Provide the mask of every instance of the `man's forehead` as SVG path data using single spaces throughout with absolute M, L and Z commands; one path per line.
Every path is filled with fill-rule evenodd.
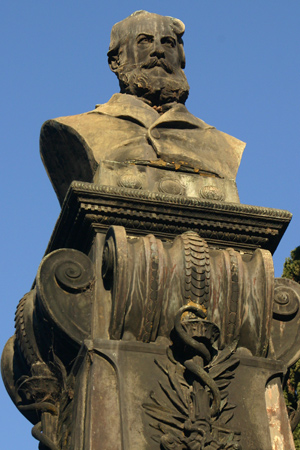
M 134 37 L 140 34 L 154 35 L 158 35 L 165 36 L 170 35 L 175 37 L 176 35 L 172 28 L 170 18 L 162 16 L 156 15 L 151 16 L 149 15 L 140 17 L 133 17 L 130 26 L 130 36 Z
M 172 36 L 178 41 L 180 38 L 180 45 L 182 46 L 181 36 L 183 35 L 185 28 L 184 23 L 177 19 L 167 16 L 163 16 L 145 11 L 137 11 L 130 16 L 115 24 L 112 29 L 110 44 L 108 55 L 110 55 L 114 52 L 117 52 L 120 47 L 125 45 L 127 48 L 129 43 L 139 35 L 144 34 L 163 37 L 166 36 Z M 184 67 L 184 53 L 182 48 L 182 68 Z

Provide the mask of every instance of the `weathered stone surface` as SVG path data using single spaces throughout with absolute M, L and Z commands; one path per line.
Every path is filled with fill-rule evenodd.
M 129 172 L 132 165 L 156 167 L 173 171 L 192 173 L 196 184 L 201 176 L 216 178 L 217 184 L 226 179 L 227 186 L 234 183 L 245 143 L 218 130 L 190 114 L 184 105 L 189 89 L 183 70 L 185 61 L 182 38 L 184 31 L 184 25 L 180 20 L 140 11 L 115 25 L 112 31 L 108 59 L 111 70 L 118 76 L 121 92 L 114 95 L 105 105 L 97 105 L 96 109 L 87 113 L 74 116 L 63 117 L 45 122 L 41 131 L 40 146 L 42 158 L 55 190 L 61 203 L 71 182 L 77 180 L 89 182 L 93 181 L 97 167 L 101 161 L 115 161 L 127 164 Z M 233 194 L 226 201 L 238 201 L 237 191 L 233 187 Z M 114 176 L 119 177 L 117 169 Z
M 4 349 L 1 362 L 2 375 L 8 392 L 16 406 L 33 425 L 32 435 L 40 441 L 40 450 L 254 450 L 293 450 L 293 444 L 281 386 L 287 368 L 299 358 L 300 286 L 295 282 L 274 278 L 272 255 L 292 217 L 289 212 L 239 204 L 235 180 L 244 144 L 191 115 L 184 106 L 189 88 L 183 72 L 185 61 L 182 39 L 184 25 L 180 20 L 139 11 L 113 27 L 108 55 L 111 70 L 118 76 L 121 92 L 92 112 L 45 122 L 41 134 L 41 153 L 52 183 L 63 207 L 31 291 L 21 299 L 16 312 L 16 332 Z
M 273 432 L 265 430 L 276 425 L 267 412 L 275 406 L 264 395 L 265 386 L 276 376 L 280 381 L 286 370 L 284 362 L 276 360 L 279 352 L 290 366 L 299 353 L 290 349 L 284 357 L 282 343 L 285 335 L 298 334 L 300 288 L 297 283 L 276 281 L 277 290 L 291 298 L 293 312 L 288 301 L 280 304 L 280 317 L 274 302 L 274 280 L 271 255 L 268 251 L 258 249 L 251 255 L 243 255 L 232 249 L 212 249 L 195 231 L 176 236 L 173 242 L 163 241 L 153 236 L 128 236 L 123 227 L 116 226 L 109 229 L 105 239 L 96 240 L 89 257 L 73 249 L 56 250 L 45 257 L 38 272 L 35 289 L 21 301 L 17 311 L 16 340 L 8 345 L 2 356 L 2 372 L 8 391 L 19 409 L 34 423 L 34 436 L 50 448 L 75 449 L 117 448 L 166 449 L 176 443 L 183 448 L 193 448 L 194 442 L 204 443 L 213 440 L 219 449 L 226 441 L 229 449 L 237 448 L 239 441 L 244 450 L 250 450 L 259 443 L 262 449 L 271 449 Z M 105 330 L 94 321 L 101 310 Z M 281 317 L 284 317 L 284 331 L 280 338 L 274 330 L 282 328 Z M 40 420 L 29 415 L 29 411 L 40 411 Z M 95 270 L 102 254 L 102 271 Z M 100 426 L 98 416 L 105 416 Z M 280 420 L 287 420 L 281 411 Z M 283 433 L 281 439 L 287 439 Z
M 287 211 L 248 205 L 228 204 L 223 202 L 196 198 L 186 198 L 181 196 L 161 193 L 153 193 L 138 189 L 73 182 L 64 203 L 63 207 L 47 249 L 46 253 L 64 247 L 72 247 L 86 253 L 90 251 L 97 233 L 106 233 L 109 227 L 115 225 L 124 226 L 129 234 L 135 236 L 153 234 L 161 239 L 171 240 L 179 234 L 188 231 L 194 231 L 200 234 L 208 243 L 211 247 L 218 248 L 231 247 L 239 251 L 250 254 L 257 248 L 268 250 L 273 254 L 277 247 L 292 217 L 291 213 Z

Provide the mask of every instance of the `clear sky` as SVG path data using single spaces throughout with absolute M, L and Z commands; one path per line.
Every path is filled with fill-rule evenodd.
M 106 54 L 112 25 L 137 10 L 143 9 L 179 18 L 187 25 L 184 40 L 187 64 L 185 72 L 191 88 L 187 106 L 194 115 L 247 143 L 237 179 L 241 203 L 289 210 L 295 215 L 274 256 L 275 274 L 280 277 L 285 257 L 300 243 L 299 173 L 300 59 L 300 0 L 281 1 L 273 0 L 190 0 L 182 1 L 156 0 L 148 1 L 54 0 L 50 1 L 30 0 L 23 2 L 15 0 L 2 0 L 0 7 L 1 84 L 1 177 L 2 181 L 1 260 L 2 287 L 0 349 L 14 332 L 13 323 L 15 309 L 20 298 L 30 289 L 60 210 L 58 202 L 39 157 L 39 133 L 42 123 L 48 119 L 92 110 L 96 103 L 105 103 L 118 89 L 117 79 L 108 67 Z M 15 408 L 1 383 L 0 388 L 1 449 L 9 450 L 37 448 L 38 443 L 30 436 L 31 426 Z

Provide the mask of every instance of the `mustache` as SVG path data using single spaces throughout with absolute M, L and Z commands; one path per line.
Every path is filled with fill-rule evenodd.
M 141 65 L 141 68 L 146 69 L 150 69 L 156 67 L 161 67 L 168 73 L 173 73 L 173 69 L 171 65 L 165 60 L 161 58 L 162 59 L 160 59 L 156 57 L 152 57 L 152 58 L 148 60 Z

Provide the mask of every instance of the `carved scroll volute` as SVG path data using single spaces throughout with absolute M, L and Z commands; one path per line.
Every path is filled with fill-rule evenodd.
M 36 280 L 37 294 L 38 305 L 43 315 L 62 332 L 73 341 L 80 345 L 82 341 L 90 336 L 91 332 L 91 313 L 93 298 L 93 288 L 94 274 L 92 261 L 84 254 L 76 250 L 70 249 L 60 249 L 51 253 L 44 258 L 39 268 Z
M 284 278 L 276 278 L 275 283 L 273 313 L 273 317 L 271 329 L 270 349 L 269 356 L 271 358 L 284 361 L 288 367 L 294 364 L 300 357 L 300 285 L 294 281 Z

